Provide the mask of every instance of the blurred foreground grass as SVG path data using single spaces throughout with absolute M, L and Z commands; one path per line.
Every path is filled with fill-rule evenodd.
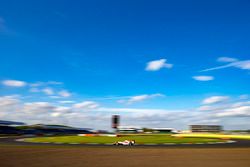
M 219 139 L 202 138 L 190 137 L 186 138 L 180 137 L 174 137 L 170 135 L 127 135 L 125 136 L 118 137 L 98 136 L 69 136 L 51 137 L 47 137 L 29 138 L 25 139 L 25 141 L 32 142 L 39 142 L 68 143 L 104 143 L 113 143 L 119 141 L 130 140 L 134 140 L 139 144 L 156 143 L 154 144 L 173 143 L 202 143 L 215 142 L 222 141 Z

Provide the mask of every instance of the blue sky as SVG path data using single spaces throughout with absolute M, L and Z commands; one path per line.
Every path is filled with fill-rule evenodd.
M 32 123 L 59 123 L 109 129 L 109 119 L 112 114 L 119 114 L 124 115 L 123 124 L 138 124 L 142 126 L 170 126 L 181 129 L 187 128 L 190 123 L 221 124 L 230 129 L 250 129 L 250 105 L 249 101 L 250 87 L 250 49 L 250 20 L 249 1 L 244 0 L 232 1 L 146 1 L 104 1 L 100 0 L 86 1 L 24 1 L 2 0 L 0 4 L 0 104 L 2 108 L 0 112 L 0 119 L 14 120 Z M 83 122 L 74 120 L 74 116 L 82 117 Z M 14 111 L 23 111 L 18 113 L 8 113 L 14 107 Z M 160 117 L 167 117 L 161 121 Z M 203 102 L 208 99 L 208 103 Z

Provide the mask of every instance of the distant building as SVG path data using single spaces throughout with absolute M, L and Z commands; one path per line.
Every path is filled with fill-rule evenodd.
M 117 128 L 117 132 L 122 133 L 139 133 L 143 132 L 143 129 L 141 127 L 131 126 L 118 126 Z
M 143 128 L 136 126 L 118 126 L 117 129 L 118 132 L 121 133 L 176 133 L 176 130 L 172 128 Z
M 112 128 L 114 128 L 116 133 L 177 133 L 177 131 L 175 129 L 171 128 L 144 128 L 136 126 L 120 126 L 120 116 L 118 115 L 112 115 L 111 122 Z
M 152 132 L 155 133 L 176 133 L 177 131 L 175 129 L 171 128 L 152 128 Z
M 193 132 L 213 132 L 211 133 L 221 132 L 223 128 L 221 127 L 223 126 L 217 125 L 190 125 L 190 131 Z

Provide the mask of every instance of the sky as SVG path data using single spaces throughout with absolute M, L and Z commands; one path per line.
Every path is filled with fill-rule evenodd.
M 37 1 L 29 0 L 20 1 L 16 0 L 0 0 L 0 120 L 21 121 L 30 124 L 42 123 L 47 124 L 62 124 L 79 127 L 111 130 L 111 125 L 110 121 L 113 114 L 121 114 L 121 124 L 145 127 L 169 127 L 179 129 L 187 129 L 190 124 L 214 124 L 223 125 L 225 129 L 250 129 L 250 9 L 250 2 L 246 0 L 219 0 L 215 1 L 181 0 L 172 1 L 164 0 L 94 0 L 90 1 L 48 0 Z

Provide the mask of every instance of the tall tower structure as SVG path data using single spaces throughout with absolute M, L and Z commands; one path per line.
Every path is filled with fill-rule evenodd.
M 113 115 L 112 118 L 112 128 L 117 129 L 120 123 L 120 116 L 118 115 Z

